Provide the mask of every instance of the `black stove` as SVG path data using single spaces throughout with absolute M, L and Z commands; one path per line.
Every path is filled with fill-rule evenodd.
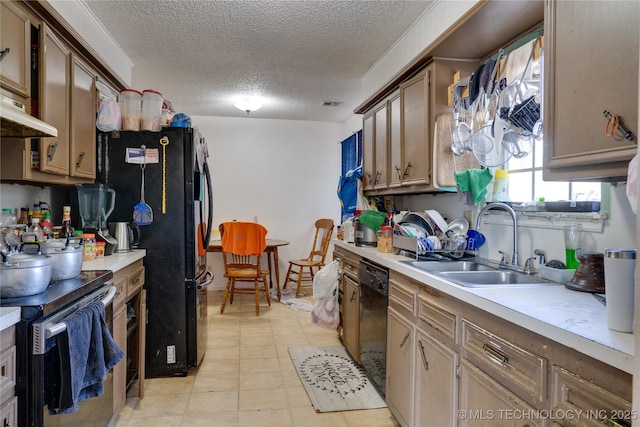
M 97 270 L 93 271 L 83 271 L 77 276 L 70 279 L 51 282 L 44 292 L 34 295 L 24 297 L 0 299 L 0 305 L 5 306 L 13 306 L 22 308 L 22 313 L 21 317 L 23 320 L 44 317 L 55 312 L 93 291 L 101 287 L 108 281 L 113 278 L 113 273 L 109 270 Z
M 80 410 L 72 414 L 50 416 L 45 405 L 45 387 L 58 373 L 47 368 L 51 352 L 49 346 L 37 344 L 44 334 L 39 331 L 39 327 L 77 308 L 88 300 L 94 300 L 107 293 L 108 285 L 114 276 L 111 270 L 97 270 L 95 271 L 83 271 L 77 276 L 71 279 L 51 282 L 44 292 L 26 297 L 0 299 L 0 305 L 21 307 L 21 320 L 16 325 L 16 368 L 17 374 L 15 390 L 18 397 L 18 425 L 30 427 L 42 427 L 70 425 L 93 425 L 103 427 L 108 422 L 112 409 L 112 385 L 105 385 L 105 394 L 99 398 L 88 399 L 95 405 L 81 405 Z M 78 423 L 88 412 L 92 415 L 92 423 Z M 107 324 L 111 325 L 111 308 L 104 307 Z M 56 338 L 45 338 L 46 342 L 50 343 Z M 112 382 L 112 376 L 110 372 L 108 379 Z

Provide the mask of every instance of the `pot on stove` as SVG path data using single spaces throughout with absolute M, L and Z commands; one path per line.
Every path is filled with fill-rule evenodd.
M 47 287 L 51 279 L 52 272 L 51 257 L 39 253 L 35 254 L 30 254 L 22 252 L 15 252 L 8 254 L 2 253 L 2 264 L 0 264 L 0 298 L 12 298 L 28 296 L 38 294 L 44 291 Z M 38 243 L 34 243 L 38 248 L 38 252 L 40 251 Z M 21 248 L 28 244 L 24 243 Z
M 82 238 L 78 238 L 68 237 L 66 243 L 59 240 L 49 240 L 41 245 L 41 250 L 42 254 L 47 255 L 51 257 L 52 272 L 51 279 L 53 281 L 70 279 L 79 275 L 82 269 L 83 257 L 83 247 Z

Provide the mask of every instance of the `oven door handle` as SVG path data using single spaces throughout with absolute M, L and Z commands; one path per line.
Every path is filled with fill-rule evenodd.
M 52 337 L 58 335 L 66 330 L 66 325 L 64 322 L 60 322 L 53 325 L 45 325 L 45 336 L 47 339 Z M 104 304 L 105 307 L 109 305 L 113 300 L 117 291 L 117 289 L 114 285 L 100 301 Z

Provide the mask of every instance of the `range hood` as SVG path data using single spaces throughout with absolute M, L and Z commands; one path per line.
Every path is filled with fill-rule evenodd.
M 1 137 L 15 137 L 19 138 L 40 137 L 57 137 L 58 133 L 57 129 L 51 125 L 44 122 L 26 113 L 23 104 L 8 97 L 4 97 L 0 105 L 0 109 Z

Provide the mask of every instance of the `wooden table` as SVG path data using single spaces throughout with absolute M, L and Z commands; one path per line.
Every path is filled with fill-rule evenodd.
M 272 259 L 275 266 L 275 273 L 278 301 L 281 297 L 279 268 L 278 263 L 278 246 L 285 246 L 289 244 L 289 242 L 285 240 L 273 239 L 266 239 L 266 247 L 265 252 L 267 255 L 269 274 L 270 287 L 273 288 L 272 269 Z M 221 240 L 211 241 L 206 252 L 222 252 L 222 245 Z

